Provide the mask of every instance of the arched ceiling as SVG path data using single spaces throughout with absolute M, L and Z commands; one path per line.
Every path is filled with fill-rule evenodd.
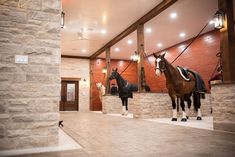
M 161 2 L 161 0 L 102 0 L 62 0 L 62 6 L 65 13 L 65 24 L 66 28 L 61 29 L 61 36 L 62 42 L 61 47 L 62 51 L 62 55 L 82 56 L 89 57 L 104 45 L 136 21 Z M 160 14 L 145 24 L 145 52 L 148 54 L 161 50 L 194 37 L 203 27 L 206 23 L 212 20 L 214 14 L 218 8 L 217 0 L 179 0 Z M 130 56 L 136 51 L 137 45 L 136 47 L 137 35 L 135 31 L 111 47 L 111 59 L 130 59 Z M 213 25 L 209 25 L 203 32 L 207 32 L 213 30 Z M 176 13 L 176 18 L 171 18 L 171 13 Z M 97 57 L 105 58 L 105 54 L 104 53 Z M 180 37 L 179 33 L 185 33 L 185 36 Z M 132 40 L 132 44 L 127 44 L 128 40 Z

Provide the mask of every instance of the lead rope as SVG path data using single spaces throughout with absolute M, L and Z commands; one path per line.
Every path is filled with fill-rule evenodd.
M 121 76 L 122 74 L 123 73 L 124 73 L 131 64 L 133 61 L 132 59 L 127 66 L 120 74 Z
M 207 26 L 209 23 L 209 21 L 201 30 L 197 35 L 197 36 L 194 37 L 191 41 L 183 50 L 170 64 L 171 64 L 177 60 L 185 51 L 199 36 L 202 32 Z

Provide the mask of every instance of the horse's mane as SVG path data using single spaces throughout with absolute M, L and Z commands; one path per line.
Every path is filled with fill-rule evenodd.
M 118 87 L 120 90 L 125 86 L 127 86 L 125 85 L 129 82 L 126 80 L 118 73 L 118 78 L 116 79 L 117 81 Z

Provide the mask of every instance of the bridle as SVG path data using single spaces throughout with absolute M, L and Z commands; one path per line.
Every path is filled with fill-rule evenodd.
M 155 71 L 158 70 L 161 72 L 164 72 L 166 69 L 165 62 L 164 65 L 163 67 L 160 67 L 160 62 L 164 62 L 162 59 L 158 58 L 157 58 L 155 62 Z M 159 59 L 159 60 L 158 61 L 158 59 Z

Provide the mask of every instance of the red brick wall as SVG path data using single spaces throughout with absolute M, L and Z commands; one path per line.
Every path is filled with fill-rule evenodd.
M 220 35 L 218 31 L 212 31 L 201 36 L 196 40 L 193 43 L 173 64 L 175 66 L 179 65 L 180 66 L 188 67 L 192 70 L 196 71 L 201 75 L 205 82 L 208 90 L 208 82 L 214 70 L 218 60 L 215 53 L 218 53 L 220 48 Z M 91 77 L 91 82 L 93 85 L 91 89 L 91 110 L 101 110 L 102 106 L 98 96 L 98 91 L 96 88 L 95 83 L 100 82 L 105 83 L 105 78 L 103 72 L 102 74 L 102 69 L 105 65 L 105 59 L 96 59 L 91 61 L 91 71 L 92 69 Z M 147 84 L 150 86 L 152 92 L 167 92 L 165 84 L 165 79 L 164 75 L 158 78 L 156 77 L 154 69 L 154 62 L 155 60 L 153 56 L 148 57 L 149 63 L 146 58 L 144 63 L 146 79 Z M 132 83 L 137 83 L 137 70 L 136 63 L 132 63 L 130 67 L 123 73 L 123 77 L 127 80 Z M 174 46 L 165 50 L 167 51 L 166 58 L 169 62 L 173 61 L 179 53 L 183 50 L 179 47 L 182 45 L 187 45 L 190 41 L 185 42 L 181 43 Z M 111 67 L 114 68 L 118 67 L 119 72 L 123 71 L 126 66 L 128 65 L 129 61 L 111 60 Z
M 213 31 L 208 33 L 204 34 L 194 41 L 192 45 L 172 64 L 175 66 L 183 66 L 195 71 L 196 71 L 201 75 L 205 82 L 208 90 L 209 91 L 208 85 L 208 81 L 210 78 L 217 64 L 218 60 L 219 59 L 215 56 L 220 50 L 220 35 L 218 31 Z M 155 92 L 167 92 L 167 90 L 165 84 L 165 78 L 166 77 L 162 76 L 158 78 L 155 76 L 154 67 L 154 61 L 155 61 L 153 56 L 147 57 L 150 61 L 151 65 L 145 60 L 145 68 L 146 80 L 149 85 L 150 85 L 152 91 Z M 188 45 L 190 41 L 186 41 L 186 42 L 181 43 L 174 46 L 165 50 L 167 53 L 165 57 L 169 62 L 172 62 L 177 56 L 179 54 L 183 51 L 182 50 L 179 46 L 183 45 L 187 46 Z M 159 52 L 162 53 L 163 51 Z M 146 69 L 151 69 L 149 70 Z
M 96 87 L 96 83 L 101 82 L 102 82 L 104 86 L 105 82 L 105 76 L 102 72 L 102 68 L 105 67 L 106 63 L 104 59 L 93 59 L 95 60 L 91 60 L 91 84 L 92 82 L 91 91 L 91 105 L 90 109 L 94 111 L 99 110 L 103 109 L 102 108 L 101 102 L 100 102 L 98 89 Z M 127 80 L 131 83 L 136 83 L 137 85 L 137 67 L 136 63 L 132 62 L 130 65 L 122 75 L 123 78 Z M 111 60 L 111 69 L 114 68 L 118 68 L 118 72 L 121 73 L 128 65 L 130 61 L 115 60 Z M 116 85 L 116 81 L 114 80 L 110 83 L 115 83 Z

